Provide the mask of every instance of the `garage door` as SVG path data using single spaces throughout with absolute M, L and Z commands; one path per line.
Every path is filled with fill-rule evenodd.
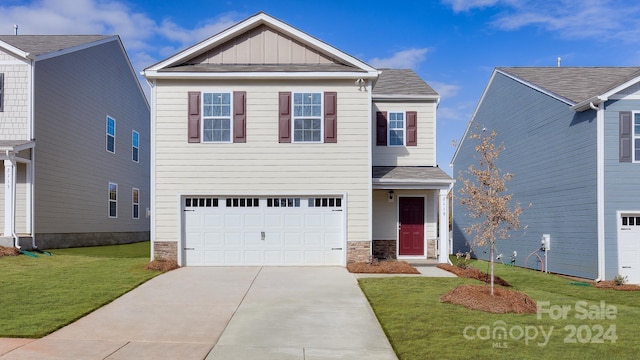
M 618 243 L 619 274 L 627 277 L 629 283 L 640 284 L 640 257 L 637 255 L 640 254 L 640 214 L 622 214 L 620 231 L 618 233 Z
M 344 257 L 344 218 L 342 197 L 293 197 L 289 196 L 265 197 L 208 197 L 192 196 L 183 199 L 184 242 L 183 253 L 186 266 L 268 265 L 342 265 Z

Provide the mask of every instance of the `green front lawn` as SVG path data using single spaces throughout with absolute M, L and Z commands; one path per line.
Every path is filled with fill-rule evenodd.
M 41 337 L 58 329 L 110 302 L 158 274 L 144 269 L 149 260 L 150 248 L 149 242 L 123 245 L 50 250 L 53 256 L 39 255 L 38 259 L 22 255 L 14 257 L 0 257 L 0 337 Z
M 637 329 L 640 322 L 640 292 L 627 292 L 574 285 L 572 280 L 554 275 L 496 264 L 496 274 L 512 284 L 514 289 L 529 294 L 544 311 L 539 314 L 518 315 L 514 314 L 493 314 L 467 309 L 461 306 L 438 302 L 438 298 L 458 285 L 466 283 L 480 283 L 473 280 L 457 278 L 428 278 L 422 277 L 366 278 L 358 280 L 400 360 L 417 359 L 602 359 L 634 359 L 640 352 L 640 343 L 637 339 Z M 486 272 L 488 266 L 483 262 L 474 262 L 475 266 Z

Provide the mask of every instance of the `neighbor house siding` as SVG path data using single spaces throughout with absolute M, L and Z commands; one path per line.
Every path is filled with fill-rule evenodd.
M 636 94 L 632 92 L 627 95 L 635 95 L 635 99 L 624 99 L 608 101 L 605 105 L 604 132 L 605 137 L 604 152 L 604 174 L 604 197 L 605 201 L 604 208 L 605 242 L 605 278 L 610 279 L 619 273 L 618 264 L 618 247 L 617 236 L 618 226 L 617 211 L 631 211 L 640 212 L 640 198 L 638 190 L 638 179 L 640 179 L 640 163 L 626 162 L 619 162 L 619 111 L 640 111 L 640 101 L 638 97 L 640 90 L 635 85 Z
M 179 194 L 303 194 L 346 193 L 348 241 L 368 241 L 371 171 L 368 150 L 370 105 L 367 93 L 359 92 L 351 80 L 319 80 L 314 82 L 289 80 L 267 81 L 182 81 L 158 80 L 156 87 L 156 149 L 155 153 L 156 209 L 156 241 L 178 241 L 181 236 L 178 232 L 180 220 Z M 187 131 L 187 100 L 189 91 L 246 91 L 246 143 L 189 143 Z M 328 91 L 337 92 L 337 143 L 304 144 L 296 143 L 279 143 L 278 126 L 278 93 L 290 91 L 321 92 Z
M 373 127 L 375 130 L 376 122 L 376 112 L 381 111 L 385 112 L 396 111 L 417 111 L 417 146 L 382 146 L 376 145 L 376 132 L 372 130 L 372 148 L 373 166 L 436 166 L 436 146 L 435 142 L 436 106 L 435 101 L 425 102 L 386 102 L 376 101 L 373 106 L 372 121 Z
M 144 216 L 132 220 L 131 188 L 140 188 L 140 207 L 142 214 L 149 205 L 149 109 L 143 94 L 139 89 L 136 77 L 129 69 L 127 58 L 116 40 L 101 45 L 36 62 L 35 101 L 36 131 L 35 166 L 35 230 L 36 234 L 73 233 L 149 232 L 149 220 Z M 108 219 L 108 182 L 118 183 L 118 218 Z M 106 151 L 106 119 L 107 115 L 117 120 L 115 154 Z M 140 163 L 132 162 L 131 138 L 132 128 L 140 133 Z
M 30 86 L 30 64 L 0 50 L 0 73 L 4 73 L 4 102 L 3 111 L 0 112 L 0 140 L 29 140 L 29 108 Z
M 497 164 L 502 171 L 514 174 L 513 179 L 507 183 L 507 193 L 513 194 L 512 206 L 519 202 L 524 209 L 519 222 L 528 228 L 513 233 L 510 239 L 496 241 L 497 252 L 509 256 L 517 250 L 516 266 L 533 266 L 533 256 L 526 265 L 525 258 L 539 248 L 542 234 L 551 234 L 551 250 L 548 254 L 549 271 L 589 278 L 597 278 L 596 142 L 596 111 L 590 110 L 577 114 L 565 103 L 532 89 L 496 72 L 471 123 L 469 132 L 497 131 L 497 144 L 504 143 L 505 149 L 500 155 Z M 466 209 L 461 207 L 459 200 L 462 181 L 457 181 L 454 187 L 453 216 L 453 230 L 454 252 L 465 251 L 472 242 L 472 237 L 462 230 L 475 221 L 466 216 Z M 458 177 L 471 164 L 477 165 L 475 149 L 476 142 L 467 135 L 458 150 L 454 163 L 454 176 Z M 486 249 L 474 248 L 475 255 L 487 260 Z

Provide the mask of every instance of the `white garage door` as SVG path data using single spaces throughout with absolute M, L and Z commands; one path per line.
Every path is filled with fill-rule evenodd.
M 183 199 L 184 229 L 183 256 L 187 266 L 262 265 L 342 265 L 344 257 L 344 226 L 343 202 L 341 197 L 228 197 L 203 197 L 192 196 Z
M 627 276 L 629 283 L 640 284 L 640 257 L 637 255 L 640 254 L 640 214 L 622 214 L 620 231 L 618 233 L 618 251 L 619 271 L 620 275 Z

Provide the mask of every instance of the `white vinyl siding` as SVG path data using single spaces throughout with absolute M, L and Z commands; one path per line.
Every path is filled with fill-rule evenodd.
M 204 92 L 202 95 L 203 118 L 202 116 L 202 142 L 230 143 L 233 137 L 231 112 L 232 94 L 228 92 Z
M 2 110 L 0 113 L 0 138 L 3 140 L 30 140 L 29 136 L 30 92 L 31 91 L 30 66 L 25 60 L 19 59 L 7 53 L 0 52 L 0 73 L 4 75 L 0 98 Z
M 114 183 L 109 183 L 108 188 L 108 217 L 111 218 L 117 218 L 117 199 L 118 193 L 117 189 L 118 185 Z
M 436 105 L 435 101 L 427 102 L 388 102 L 376 101 L 373 107 L 372 119 L 370 121 L 374 129 L 376 125 L 376 111 L 387 112 L 387 118 L 390 119 L 389 115 L 402 108 L 404 116 L 405 136 L 404 142 L 406 145 L 406 111 L 417 111 L 417 146 L 372 146 L 372 158 L 373 166 L 436 166 Z M 373 130 L 371 137 L 372 144 L 376 145 L 376 134 Z M 388 126 L 387 133 L 391 128 Z M 388 135 L 388 144 L 390 144 Z
M 187 112 L 189 91 L 206 91 L 206 84 L 185 80 L 158 80 L 156 88 L 156 150 L 154 155 L 156 164 L 156 241 L 175 241 L 179 235 L 177 231 L 180 222 L 177 198 L 179 194 L 219 194 L 256 195 L 274 193 L 301 194 L 347 194 L 348 207 L 347 228 L 349 241 L 369 241 L 369 189 L 371 185 L 371 169 L 369 161 L 369 119 L 371 107 L 368 93 L 360 92 L 351 80 L 315 80 L 312 87 L 309 82 L 256 80 L 252 82 L 222 81 L 217 85 L 231 91 L 246 91 L 247 120 L 246 125 L 247 142 L 241 146 L 218 147 L 213 154 L 210 147 L 189 145 L 185 120 Z M 330 145 L 302 143 L 282 144 L 278 142 L 278 94 L 283 91 L 300 92 L 315 92 L 336 91 L 338 102 L 337 126 L 338 142 Z

